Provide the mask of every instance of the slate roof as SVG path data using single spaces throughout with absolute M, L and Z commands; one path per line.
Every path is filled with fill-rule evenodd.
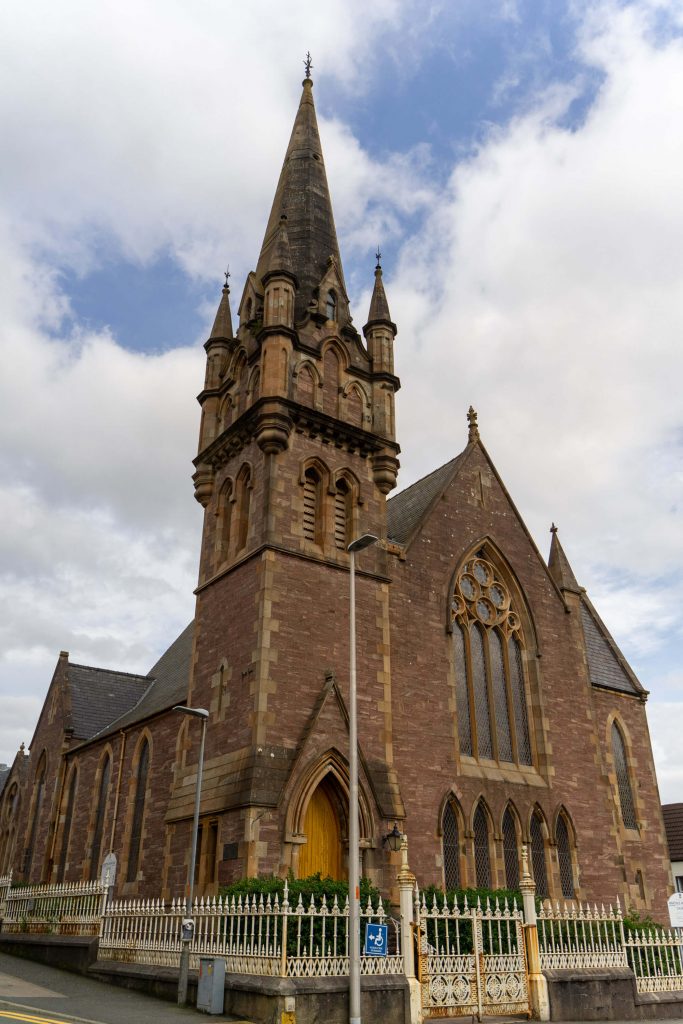
M 591 682 L 594 685 L 621 692 L 639 696 L 645 692 L 626 662 L 614 641 L 588 601 L 584 598 L 581 603 L 581 618 L 585 640 L 588 665 Z
M 670 859 L 673 861 L 683 861 L 683 803 L 674 803 L 672 804 L 662 805 L 662 809 L 666 834 L 670 853 Z
M 389 499 L 387 503 L 387 529 L 388 539 L 397 543 L 404 544 L 410 539 L 432 504 L 443 491 L 463 460 L 467 450 L 466 449 L 452 460 Z
M 97 735 L 98 739 L 150 717 L 179 703 L 184 703 L 187 699 L 195 622 L 191 622 L 155 664 L 148 675 L 144 677 L 145 689 L 135 706 L 129 708 L 115 720 L 110 720 Z
M 71 700 L 71 724 L 76 738 L 89 739 L 135 705 L 149 686 L 150 680 L 144 676 L 69 663 L 68 670 L 69 687 Z

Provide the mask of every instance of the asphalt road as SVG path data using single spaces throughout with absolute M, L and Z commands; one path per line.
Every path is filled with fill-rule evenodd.
M 226 1016 L 206 1016 L 191 1008 L 181 1008 L 174 1004 L 146 995 L 129 991 L 30 961 L 0 953 L 0 1024 L 63 1024 L 73 1022 L 80 1024 L 198 1024 L 203 1021 L 236 1022 L 237 1018 Z

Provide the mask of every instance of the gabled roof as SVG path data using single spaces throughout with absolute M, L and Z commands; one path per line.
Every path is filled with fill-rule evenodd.
M 70 693 L 71 721 L 74 737 L 81 739 L 89 739 L 134 706 L 149 686 L 149 679 L 142 675 L 133 674 L 69 663 L 68 670 L 68 684 Z
M 144 677 L 145 687 L 136 704 L 95 735 L 97 739 L 131 726 L 139 722 L 187 700 L 195 622 L 191 622 L 155 664 L 148 675 Z
M 461 465 L 468 450 L 467 448 L 458 456 L 389 499 L 387 503 L 387 534 L 389 540 L 403 545 L 407 543 L 419 526 L 431 506 L 443 492 Z
M 590 680 L 593 685 L 641 697 L 647 693 L 631 669 L 616 643 L 588 599 L 584 594 L 581 600 L 581 619 L 585 641 Z
M 662 809 L 665 828 L 669 848 L 670 858 L 673 861 L 683 861 L 683 803 L 674 803 L 672 804 L 662 805 Z

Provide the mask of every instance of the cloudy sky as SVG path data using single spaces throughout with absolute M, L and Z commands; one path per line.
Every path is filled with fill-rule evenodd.
M 663 800 L 683 800 L 680 724 L 683 714 L 683 532 L 681 528 L 683 421 L 683 3 L 679 0 L 374 0 L 288 0 L 197 0 L 8 1 L 0 13 L 0 467 L 0 761 L 11 761 L 20 741 L 28 742 L 60 649 L 84 663 L 145 672 L 193 615 L 201 510 L 192 497 L 191 462 L 196 446 L 205 339 L 229 262 L 237 299 L 246 272 L 254 266 L 298 99 L 306 49 L 313 53 L 316 101 L 344 262 L 357 324 L 365 322 L 376 244 L 381 243 L 390 307 L 397 323 L 398 419 L 403 487 L 464 447 L 468 404 L 478 408 L 482 437 L 544 555 L 554 519 L 575 571 L 651 694 L 649 714 Z

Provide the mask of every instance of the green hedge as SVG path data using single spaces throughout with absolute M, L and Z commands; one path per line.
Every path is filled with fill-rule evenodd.
M 290 905 L 297 905 L 300 894 L 306 907 L 310 904 L 313 895 L 318 907 L 324 894 L 329 907 L 336 896 L 340 907 L 343 909 L 348 892 L 348 882 L 335 880 L 330 877 L 323 877 L 318 873 L 305 878 L 296 880 L 291 873 L 286 880 L 288 887 L 288 897 Z M 219 894 L 225 897 L 266 896 L 270 894 L 273 899 L 277 893 L 281 902 L 284 894 L 285 879 L 271 875 L 262 877 L 249 877 L 219 889 Z M 366 906 L 370 897 L 375 908 L 381 892 L 366 878 L 360 878 L 360 895 L 362 909 Z

